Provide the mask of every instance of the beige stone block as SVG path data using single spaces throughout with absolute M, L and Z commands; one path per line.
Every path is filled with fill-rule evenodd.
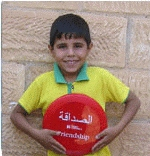
M 149 70 L 148 72 L 140 71 L 142 72 L 130 72 L 128 77 L 129 79 L 129 85 L 130 87 L 135 93 L 139 98 L 141 102 L 141 107 L 138 113 L 138 116 L 142 118 L 149 118 L 150 116 L 150 74 Z
M 24 1 L 20 2 L 4 2 L 3 4 L 6 6 L 16 7 L 29 8 L 37 8 L 50 9 L 54 9 L 69 10 L 78 10 L 80 7 L 82 3 L 78 1 L 77 2 L 69 1 L 54 1 L 56 2 L 52 1 L 44 1 L 46 2 L 38 1 L 35 2 L 35 1 L 30 2 L 32 1 L 28 2 L 29 1 L 23 2 Z
M 3 156 L 8 156 L 9 155 L 9 156 L 19 156 L 23 154 L 18 152 L 16 153 L 16 152 L 8 152 L 8 151 L 4 151 L 2 153 Z M 43 154 L 41 153 L 39 154 L 39 153 L 33 153 L 33 154 L 29 154 L 28 152 L 27 155 L 26 155 L 26 152 L 24 156 L 46 156 L 46 153 L 43 153 Z M 23 153 L 24 154 L 24 153 Z
M 53 70 L 53 64 L 40 64 L 36 65 L 31 65 L 27 66 L 26 79 L 26 87 L 29 86 L 30 83 L 33 82 L 36 77 L 46 72 L 48 72 L 52 70 Z
M 85 2 L 84 5 L 84 9 L 87 10 L 92 11 L 96 11 L 110 13 L 123 13 L 136 14 L 140 14 L 149 15 L 150 13 L 150 4 L 147 0 L 147 2 L 123 2 L 119 1 L 118 3 L 118 1 L 108 2 L 104 1 L 106 2 Z
M 112 156 L 120 156 L 122 147 L 121 144 L 120 139 L 119 141 L 119 136 L 118 136 L 109 144 L 109 148 L 111 152 Z M 118 121 L 114 118 L 108 118 L 108 127 L 112 127 L 118 123 Z
M 131 89 L 139 98 L 141 102 L 141 106 L 139 111 L 137 115 L 139 116 L 137 117 L 145 118 L 149 118 L 150 116 L 150 104 L 149 106 L 150 100 L 150 72 L 130 72 L 128 77 L 129 85 Z
M 88 23 L 90 28 L 92 40 L 93 42 L 93 48 L 90 54 L 89 53 L 88 61 L 90 65 L 102 66 L 113 67 L 124 67 L 125 65 L 125 53 L 126 39 L 126 35 L 127 21 L 125 18 L 117 17 L 110 17 L 102 16 L 87 14 L 80 14 Z
M 112 156 L 139 156 L 144 155 L 142 156 L 147 156 L 149 155 L 149 151 L 150 143 L 149 145 L 150 139 L 150 131 L 149 133 L 150 124 L 145 120 L 146 121 L 132 122 L 124 129 L 122 133 L 111 142 L 109 146 L 112 154 Z M 112 119 L 110 119 L 109 124 L 109 126 L 113 126 L 117 124 L 118 121 L 116 121 Z
M 137 19 L 133 20 L 133 32 L 131 42 L 129 58 L 129 66 L 133 68 L 139 68 L 146 69 L 150 69 L 150 20 L 144 19 L 146 20 L 140 19 Z
M 150 133 L 149 131 L 150 125 L 148 122 L 148 120 L 139 120 L 138 122 L 134 121 L 129 124 L 123 131 L 123 132 L 112 141 L 109 146 L 110 150 L 111 150 L 112 156 L 147 156 L 149 155 L 149 151 L 150 143 L 149 145 L 150 139 Z M 115 125 L 120 121 L 118 120 L 116 120 L 111 118 L 110 120 L 109 118 L 109 126 L 111 127 Z
M 148 71 L 139 71 L 121 70 L 111 70 L 111 74 L 112 73 L 124 83 L 128 86 L 130 87 L 130 88 L 139 98 L 141 102 L 141 106 L 139 111 L 138 112 L 136 116 L 136 118 L 144 118 L 146 119 L 150 117 L 150 104 L 149 106 L 150 100 L 150 72 Z M 114 104 L 110 103 L 112 104 L 108 104 L 106 108 L 108 116 L 111 117 L 119 117 L 122 115 L 124 108 L 124 106 L 122 105 Z
M 49 54 L 48 43 L 49 45 L 49 34 L 51 25 L 55 18 L 59 16 L 57 12 L 48 11 L 22 10 L 14 10 L 3 8 L 2 13 L 2 47 L 3 51 L 2 52 L 2 56 L 3 60 L 12 61 L 27 61 L 34 62 L 32 61 L 41 62 L 52 62 L 52 58 Z
M 6 156 L 25 156 L 23 155 L 32 156 L 44 156 L 46 155 L 46 151 L 41 145 L 25 134 L 19 130 L 12 124 L 8 115 L 3 115 L 2 126 L 2 145 L 3 155 Z M 41 128 L 41 118 L 36 117 L 28 117 L 29 122 L 30 122 L 33 126 Z
M 120 139 L 122 147 L 122 154 L 121 152 L 120 156 L 149 156 L 150 154 L 150 129 L 150 123 L 143 121 L 143 123 L 141 122 L 136 123 L 132 123 L 128 126 L 127 127 L 120 136 Z
M 118 136 L 117 138 L 116 138 L 109 144 L 109 148 L 111 152 L 112 156 L 120 156 L 121 154 L 122 147 Z
M 123 104 L 113 103 L 107 103 L 106 106 L 106 113 L 108 118 L 114 118 L 112 117 L 116 118 L 120 118 L 122 115 L 124 111 L 124 105 Z
M 2 112 L 6 114 L 9 114 L 12 110 L 15 105 L 16 105 L 18 100 L 22 94 L 24 90 L 25 84 L 25 69 L 24 65 L 19 64 L 15 63 L 3 63 L 2 66 Z

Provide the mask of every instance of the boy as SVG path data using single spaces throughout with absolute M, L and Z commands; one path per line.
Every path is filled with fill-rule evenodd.
M 43 74 L 38 77 L 34 81 L 23 95 L 19 101 L 19 103 L 12 112 L 11 117 L 12 122 L 21 130 L 41 144 L 44 148 L 48 149 L 48 156 L 62 155 L 66 153 L 66 149 L 52 137 L 55 135 L 59 135 L 61 133 L 55 131 L 44 129 L 37 129 L 33 127 L 28 123 L 26 119 L 26 115 L 37 109 L 42 108 L 43 116 L 50 102 L 51 104 L 54 100 L 63 95 L 73 93 L 80 93 L 85 94 L 91 97 L 101 104 L 101 105 L 105 111 L 105 103 L 110 102 L 125 103 L 125 109 L 122 117 L 119 123 L 113 127 L 109 127 L 95 137 L 99 140 L 92 148 L 92 153 L 89 153 L 88 156 L 92 155 L 95 156 L 109 156 L 111 155 L 107 145 L 118 136 L 125 127 L 132 119 L 140 106 L 140 102 L 138 98 L 131 92 L 127 86 L 126 86 L 111 74 L 107 71 L 101 68 L 97 67 L 87 67 L 86 59 L 92 48 L 93 44 L 92 44 L 88 25 L 84 19 L 79 16 L 72 14 L 67 14 L 57 18 L 52 25 L 50 35 L 50 44 L 48 47 L 52 55 L 55 60 L 54 67 L 54 71 L 48 72 Z

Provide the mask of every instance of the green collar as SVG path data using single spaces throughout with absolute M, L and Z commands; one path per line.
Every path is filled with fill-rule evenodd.
M 67 83 L 65 79 L 64 78 L 64 77 L 61 72 L 57 63 L 54 63 L 54 73 L 55 79 L 57 83 Z M 76 81 L 88 81 L 89 79 L 87 75 L 87 63 L 84 63 L 77 77 Z

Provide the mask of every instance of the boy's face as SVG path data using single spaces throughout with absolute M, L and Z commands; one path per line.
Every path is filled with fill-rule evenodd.
M 49 46 L 49 48 L 55 60 L 58 64 L 62 73 L 65 77 L 66 79 L 66 76 L 71 76 L 71 75 L 75 77 L 77 76 L 79 71 L 86 60 L 86 58 L 92 47 L 92 44 L 88 45 L 90 46 L 88 48 L 87 45 L 86 41 L 82 38 L 75 38 L 67 39 L 63 36 L 62 35 L 61 39 L 56 39 L 54 45 L 54 47 Z

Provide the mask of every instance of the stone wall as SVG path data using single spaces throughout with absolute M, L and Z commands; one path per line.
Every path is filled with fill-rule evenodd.
M 133 90 L 140 99 L 142 103 L 141 108 L 134 119 L 125 129 L 110 145 L 113 156 L 150 156 L 150 2 L 146 1 L 132 2 L 99 2 L 73 1 L 67 2 L 63 1 L 39 2 L 17 2 L 2 2 L 2 146 L 3 156 L 46 156 L 46 150 L 29 137 L 14 127 L 10 120 L 10 114 L 23 92 L 34 79 L 38 75 L 52 69 L 53 60 L 49 53 L 47 46 L 49 42 L 49 29 L 54 19 L 60 15 L 67 13 L 75 13 L 82 16 L 89 24 L 94 45 L 94 47 L 88 59 L 89 65 L 94 65 L 106 68 L 120 79 Z M 124 106 L 116 104 L 107 104 L 107 113 L 110 126 L 116 124 L 119 120 L 123 111 Z M 37 127 L 41 127 L 41 113 L 38 111 L 29 115 L 28 119 L 30 123 Z

